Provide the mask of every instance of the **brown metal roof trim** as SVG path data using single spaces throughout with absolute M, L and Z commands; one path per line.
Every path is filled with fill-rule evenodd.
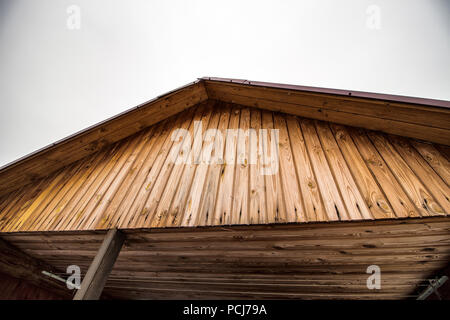
M 385 94 L 367 92 L 348 90 L 336 89 L 317 87 L 296 85 L 275 83 L 254 81 L 239 79 L 212 77 L 203 77 L 198 80 L 203 80 L 238 84 L 252 86 L 283 89 L 309 92 L 338 95 L 341 96 L 355 97 L 379 100 L 416 104 L 427 106 L 441 107 L 450 108 L 450 101 L 406 96 L 399 95 Z

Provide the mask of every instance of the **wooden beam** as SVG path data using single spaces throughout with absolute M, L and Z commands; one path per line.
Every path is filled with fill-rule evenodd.
M 25 253 L 15 246 L 0 238 L 0 271 L 12 277 L 17 278 L 40 288 L 42 288 L 63 298 L 70 299 L 72 296 L 72 291 L 68 289 L 64 284 L 42 274 L 42 271 L 46 271 L 55 274 L 59 274 L 63 273 L 51 265 L 45 262 L 35 258 Z
M 113 267 L 117 257 L 119 254 L 125 238 L 124 234 L 116 229 L 110 229 L 108 232 L 103 242 L 89 268 L 82 282 L 80 290 L 78 290 L 73 300 L 96 300 L 100 298 L 103 288 L 105 285 L 109 274 Z

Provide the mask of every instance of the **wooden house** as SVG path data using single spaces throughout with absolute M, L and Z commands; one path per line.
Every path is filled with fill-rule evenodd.
M 149 101 L 0 168 L 0 298 L 9 299 L 246 299 L 415 299 L 429 286 L 430 281 L 449 274 L 450 240 L 450 103 L 446 101 L 219 78 L 203 78 Z M 79 290 L 66 288 L 69 266 L 80 266 L 83 281 Z M 369 286 L 373 268 L 378 268 L 381 284 L 376 288 Z

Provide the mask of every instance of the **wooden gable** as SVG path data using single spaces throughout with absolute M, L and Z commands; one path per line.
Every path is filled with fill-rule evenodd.
M 442 146 L 365 129 L 357 128 L 214 100 L 208 100 L 134 134 L 61 169 L 31 186 L 26 186 L 4 198 L 0 218 L 1 232 L 135 228 L 300 222 L 364 220 L 448 215 L 450 211 L 449 188 L 449 162 Z M 263 175 L 263 170 L 272 165 L 253 150 L 257 157 L 251 161 L 251 148 L 272 148 L 271 143 L 261 143 L 260 129 L 265 129 L 269 140 L 274 138 L 272 130 L 278 130 L 278 150 L 264 150 L 268 153 L 278 152 L 275 172 Z M 223 144 L 215 144 L 216 135 L 207 139 L 205 133 L 212 129 L 218 130 Z M 219 160 L 209 164 L 198 158 L 206 152 Z M 189 131 L 189 139 L 175 135 L 177 128 Z M 242 129 L 233 136 L 226 136 L 229 129 Z M 195 151 L 193 139 L 199 142 Z M 232 157 L 230 161 L 224 154 L 228 152 Z

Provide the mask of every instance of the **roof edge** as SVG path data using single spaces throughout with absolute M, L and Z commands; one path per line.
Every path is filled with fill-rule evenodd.
M 437 107 L 450 108 L 450 101 L 444 100 L 424 98 L 407 96 L 377 93 L 360 91 L 337 89 L 319 87 L 285 84 L 277 83 L 254 81 L 239 79 L 215 77 L 202 77 L 197 79 L 199 80 L 230 83 L 253 86 L 284 89 L 291 90 L 326 94 L 330 94 L 342 96 L 362 98 L 406 103 Z
M 201 102 L 215 97 L 207 89 L 208 83 L 236 84 L 242 86 L 268 88 L 281 91 L 290 92 L 316 93 L 326 98 L 350 99 L 359 98 L 367 102 L 376 101 L 385 103 L 390 101 L 412 105 L 419 105 L 435 109 L 439 120 L 435 120 L 440 126 L 429 126 L 431 131 L 423 138 L 422 132 L 413 134 L 409 131 L 413 130 L 417 124 L 413 123 L 407 127 L 409 133 L 404 136 L 433 142 L 448 145 L 448 124 L 441 124 L 447 118 L 439 118 L 440 113 L 449 115 L 450 101 L 365 92 L 275 83 L 252 81 L 240 79 L 213 77 L 202 77 L 194 81 L 158 96 L 109 118 L 88 127 L 6 164 L 0 167 L 0 178 L 5 184 L 0 187 L 0 196 L 10 192 L 37 179 L 49 174 L 66 165 L 98 150 L 102 147 L 123 138 L 130 132 L 125 132 L 123 137 L 115 137 L 111 140 L 103 139 L 109 134 L 118 128 L 117 123 L 126 124 L 129 128 L 139 124 L 140 126 L 151 125 L 194 105 Z M 81 154 L 54 159 L 50 155 L 75 146 L 77 140 L 82 141 Z M 379 123 L 370 125 L 370 130 L 380 130 L 388 133 L 404 135 L 400 132 L 381 128 Z M 301 109 L 292 114 L 321 120 L 323 116 L 320 112 L 319 116 L 304 115 Z M 354 120 L 341 119 L 335 123 L 353 126 L 357 126 Z M 158 110 L 157 117 L 148 118 L 147 108 Z M 41 166 L 35 171 L 36 163 L 42 160 L 48 160 L 48 164 Z M 102 130 L 107 133 L 98 135 L 95 130 Z M 86 137 L 98 136 L 94 139 L 85 141 Z M 98 142 L 91 150 L 90 143 Z M 135 114 L 139 114 L 141 118 L 134 119 Z M 330 117 L 327 121 L 334 121 Z M 140 123 L 144 118 L 148 119 Z M 167 108 L 171 103 L 172 107 Z
M 197 78 L 196 80 L 157 96 L 138 105 L 106 119 L 78 131 L 54 142 L 0 166 L 0 173 L 6 169 L 15 165 L 22 161 L 30 158 L 66 142 L 72 138 L 96 129 L 107 123 L 125 115 L 148 104 L 156 101 L 185 88 L 203 81 L 209 81 L 230 83 L 234 83 L 244 85 L 284 89 L 311 92 L 331 94 L 343 96 L 364 98 L 409 103 L 438 107 L 450 108 L 450 101 L 398 95 L 384 94 L 368 92 L 349 90 L 337 89 L 318 87 L 267 82 L 253 81 L 241 79 L 214 77 L 205 77 Z

